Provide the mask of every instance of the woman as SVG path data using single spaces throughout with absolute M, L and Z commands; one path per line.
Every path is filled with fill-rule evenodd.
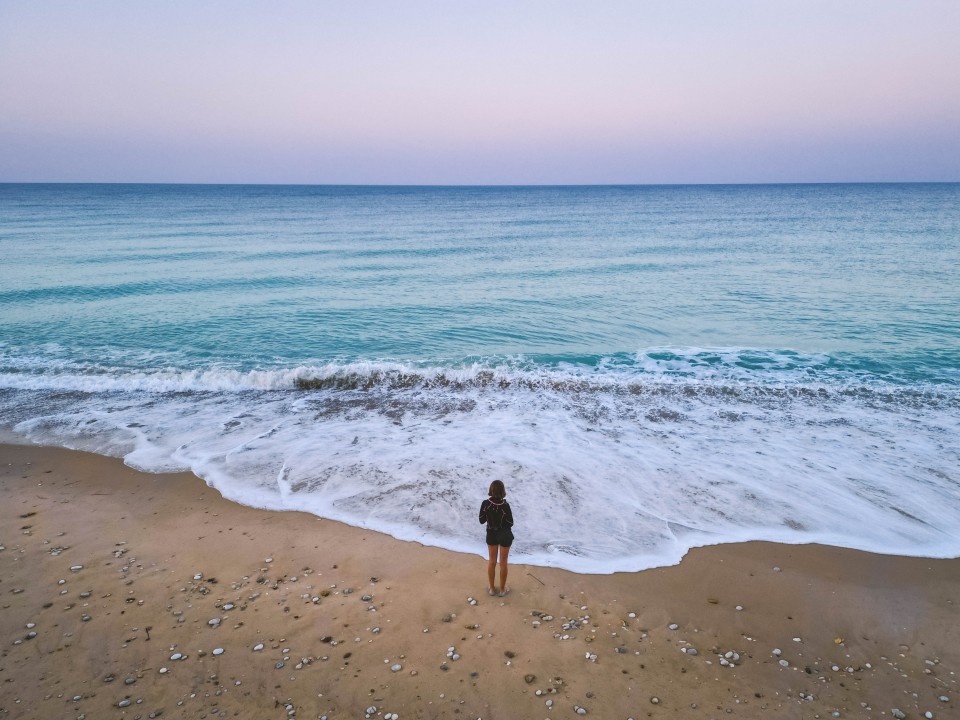
M 506 584 L 508 571 L 507 562 L 510 547 L 513 541 L 512 527 L 514 523 L 511 509 L 505 498 L 506 493 L 503 481 L 496 480 L 491 483 L 489 490 L 489 498 L 482 503 L 479 515 L 479 522 L 487 524 L 486 537 L 489 555 L 488 570 L 488 594 L 492 596 L 498 594 L 495 582 L 495 575 L 498 553 L 500 566 L 500 586 L 499 597 L 505 597 L 510 591 Z

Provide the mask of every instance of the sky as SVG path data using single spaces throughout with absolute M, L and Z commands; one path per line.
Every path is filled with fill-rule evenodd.
M 0 182 L 150 182 L 368 184 L 534 184 L 960 181 L 960 0 L 509 0 L 389 0 L 180 2 L 0 0 Z

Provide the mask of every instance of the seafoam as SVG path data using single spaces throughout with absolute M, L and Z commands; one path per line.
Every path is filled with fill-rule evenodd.
M 244 370 L 222 366 L 186 369 L 149 364 L 144 357 L 117 366 L 53 360 L 40 370 L 8 347 L 0 376 L 0 414 L 21 438 L 122 457 L 131 466 L 151 472 L 191 470 L 230 499 L 262 508 L 305 511 L 411 540 L 467 552 L 484 552 L 476 511 L 490 479 L 504 479 L 517 520 L 516 560 L 594 573 L 637 570 L 676 562 L 692 546 L 755 539 L 794 543 L 817 542 L 881 552 L 928 556 L 960 555 L 960 488 L 955 468 L 960 467 L 960 398 L 952 383 L 911 383 L 863 373 L 859 365 L 823 355 L 730 348 L 708 349 L 652 348 L 633 356 L 602 357 L 582 362 L 544 362 L 521 357 L 426 365 L 383 361 Z

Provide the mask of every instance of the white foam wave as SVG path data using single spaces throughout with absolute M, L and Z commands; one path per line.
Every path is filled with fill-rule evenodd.
M 651 362 L 680 363 L 674 368 L 643 369 L 642 391 L 630 392 L 638 377 L 635 359 L 611 358 L 590 366 L 556 363 L 546 368 L 520 359 L 495 369 L 482 362 L 456 367 L 420 367 L 407 363 L 335 363 L 280 370 L 164 370 L 112 372 L 65 366 L 58 375 L 6 371 L 0 389 L 0 418 L 27 439 L 125 457 L 127 463 L 148 471 L 192 470 L 232 500 L 265 508 L 301 510 L 429 544 L 482 553 L 482 533 L 474 513 L 491 478 L 505 479 L 517 519 L 516 559 L 584 572 L 632 570 L 676 562 L 690 546 L 748 539 L 826 543 L 890 553 L 938 556 L 960 555 L 960 406 L 955 392 L 832 381 L 827 373 L 806 384 L 783 382 L 783 375 L 828 362 L 785 354 L 774 371 L 756 359 L 717 379 L 717 362 L 701 353 L 685 364 L 660 352 Z M 320 381 L 318 391 L 296 389 L 303 380 Z M 714 381 L 689 369 L 703 363 Z
M 0 344 L 0 388 L 95 393 L 124 392 L 168 393 L 179 392 L 238 392 L 301 389 L 353 389 L 390 391 L 412 387 L 524 387 L 535 389 L 556 387 L 571 390 L 635 390 L 638 384 L 694 386 L 699 383 L 832 390 L 842 387 L 899 387 L 905 384 L 889 373 L 877 374 L 835 363 L 827 355 L 764 351 L 740 348 L 655 348 L 630 356 L 591 358 L 545 362 L 521 357 L 482 358 L 473 361 L 428 364 L 387 360 L 330 362 L 289 367 L 238 368 L 225 365 L 194 368 L 155 364 L 156 360 L 170 358 L 119 355 L 115 364 L 74 361 L 60 351 L 41 356 L 4 353 Z M 911 389 L 943 389 L 935 384 L 913 383 Z

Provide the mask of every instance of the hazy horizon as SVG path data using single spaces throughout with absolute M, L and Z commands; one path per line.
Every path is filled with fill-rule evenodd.
M 349 185 L 617 185 L 960 182 L 960 3 L 942 0 L 852 2 L 612 2 L 592 7 L 574 2 L 491 3 L 472 7 L 435 2 L 338 4 L 291 1 L 268 7 L 224 2 L 133 5 L 110 0 L 63 4 L 44 1 L 0 4 L 0 182 Z
M 639 187 L 675 187 L 773 186 L 838 185 L 960 185 L 960 181 L 948 180 L 928 181 L 924 180 L 856 181 L 750 182 L 723 182 L 625 183 L 579 183 L 575 182 L 561 183 L 455 183 L 346 183 L 308 182 L 195 182 L 163 181 L 11 181 L 0 180 L 0 185 L 109 185 L 232 186 L 366 188 L 476 188 L 558 188 Z

